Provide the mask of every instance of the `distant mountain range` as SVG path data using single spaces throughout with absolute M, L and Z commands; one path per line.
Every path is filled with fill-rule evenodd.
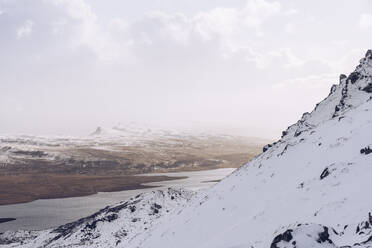
M 216 157 L 239 153 L 250 157 L 254 156 L 267 140 L 256 138 L 249 138 L 210 132 L 168 130 L 162 129 L 152 129 L 142 126 L 123 125 L 111 128 L 105 128 L 99 127 L 89 135 L 84 137 L 59 137 L 20 135 L 0 135 L 0 171 L 12 170 L 23 171 L 42 171 L 49 165 L 50 172 L 62 172 L 66 171 L 80 173 L 96 172 L 103 168 L 107 170 L 118 169 L 127 174 L 151 172 L 158 168 L 158 171 L 168 171 L 172 169 L 178 169 L 185 166 L 191 169 L 202 169 L 203 163 L 208 167 L 236 167 L 242 164 L 225 165 L 225 161 L 230 159 L 220 157 L 218 165 L 212 165 L 209 159 L 219 159 Z M 205 154 L 204 150 L 208 150 L 208 155 Z M 39 168 L 42 163 L 44 168 Z M 245 160 L 239 160 L 241 164 Z

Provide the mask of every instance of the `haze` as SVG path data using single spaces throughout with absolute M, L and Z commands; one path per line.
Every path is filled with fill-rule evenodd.
M 358 61 L 370 47 L 372 35 L 372 2 L 365 0 L 348 1 L 332 0 L 297 1 L 293 0 L 273 1 L 269 0 L 225 1 L 155 0 L 150 1 L 106 0 L 0 0 L 0 133 L 67 134 L 88 134 L 97 126 L 111 127 L 120 122 L 135 122 L 188 127 L 196 125 L 237 129 L 248 135 L 269 138 L 277 137 L 289 125 L 297 121 L 303 112 L 312 110 L 316 103 L 326 97 L 332 84 L 338 83 L 338 74 L 351 72 Z

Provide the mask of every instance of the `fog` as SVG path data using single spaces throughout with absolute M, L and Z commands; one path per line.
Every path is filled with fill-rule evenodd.
M 328 1 L 262 0 L 233 1 L 189 0 L 126 1 L 112 0 L 105 1 L 93 0 L 0 0 L 0 133 L 11 133 L 84 135 L 90 133 L 98 126 L 111 127 L 118 123 L 137 122 L 156 126 L 220 128 L 251 136 L 270 138 L 277 138 L 285 128 L 299 119 L 303 112 L 312 110 L 316 103 L 326 97 L 332 84 L 338 83 L 338 74 L 352 71 L 371 44 L 372 32 L 372 2 L 365 0 L 348 1 L 332 0 Z

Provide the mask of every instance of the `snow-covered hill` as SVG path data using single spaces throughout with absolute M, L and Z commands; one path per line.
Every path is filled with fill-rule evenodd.
M 158 218 L 156 223 L 146 230 L 134 229 L 136 234 L 131 234 L 132 239 L 121 238 L 125 242 L 119 242 L 111 235 L 102 235 L 118 229 L 118 225 L 125 227 L 130 224 L 131 218 L 118 218 L 113 224 L 108 223 L 100 229 L 103 234 L 96 239 L 94 234 L 87 237 L 86 244 L 91 244 L 97 247 L 186 248 L 192 247 L 205 248 L 268 248 L 292 247 L 301 248 L 316 247 L 320 248 L 341 247 L 372 247 L 372 131 L 372 51 L 368 51 L 354 72 L 348 76 L 340 75 L 340 85 L 333 86 L 328 97 L 316 106 L 312 113 L 305 113 L 299 121 L 287 129 L 280 140 L 265 147 L 263 153 L 239 169 L 209 190 L 193 197 L 189 202 L 182 204 Z M 68 247 L 78 247 L 74 237 L 81 237 L 85 232 L 79 227 L 73 233 L 59 239 L 58 244 Z M 50 236 L 50 231 L 44 231 L 36 235 L 38 242 L 45 242 Z M 166 205 L 170 199 L 159 197 L 165 201 L 160 205 Z M 86 227 L 91 222 L 84 222 Z M 151 202 L 146 207 L 151 207 Z
M 113 206 L 109 206 L 92 215 L 74 222 L 63 225 L 57 228 L 43 231 L 20 231 L 14 232 L 10 231 L 0 235 L 0 247 L 57 247 L 115 247 L 119 245 L 125 245 L 133 239 L 140 239 L 142 233 L 157 226 L 162 216 L 178 211 L 195 196 L 195 192 L 182 189 L 173 189 L 169 188 L 166 190 L 156 190 L 148 193 L 144 193 L 131 198 L 126 202 L 122 202 Z
M 330 95 L 310 113 L 305 113 L 300 121 L 288 128 L 279 141 L 264 148 L 265 152 L 218 184 L 202 199 L 183 211 L 181 215 L 173 218 L 152 233 L 140 247 L 225 247 L 348 247 L 372 247 L 372 200 L 370 194 L 372 187 L 372 155 L 371 151 L 372 139 L 372 97 L 371 93 L 372 83 L 372 51 L 368 51 L 354 72 L 348 76 L 340 75 L 340 85 L 333 86 Z

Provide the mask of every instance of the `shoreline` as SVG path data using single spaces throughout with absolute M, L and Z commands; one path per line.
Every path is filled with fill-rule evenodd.
M 41 175 L 40 178 L 48 178 L 47 180 L 43 180 L 35 185 L 35 182 L 28 184 L 22 185 L 23 187 L 18 186 L 18 190 L 15 192 L 0 192 L 0 206 L 5 206 L 29 203 L 38 200 L 60 199 L 67 198 L 90 196 L 102 192 L 117 192 L 129 190 L 136 190 L 152 188 L 156 188 L 160 186 L 150 186 L 144 184 L 166 181 L 186 179 L 188 177 L 182 176 L 177 177 L 167 176 L 137 176 L 133 175 L 119 176 L 108 176 L 110 175 L 96 176 L 56 175 L 50 174 L 52 175 Z M 50 182 L 57 178 L 58 181 L 61 177 L 63 177 L 61 182 L 54 184 Z M 80 187 L 76 187 L 76 181 L 80 180 L 84 182 L 78 182 Z M 53 190 L 58 187 L 58 192 Z M 21 176 L 27 177 L 30 175 L 22 175 Z M 0 184 L 5 183 L 3 179 Z M 22 194 L 18 193 L 22 190 Z
M 181 173 L 198 172 L 223 169 L 237 169 L 234 167 L 223 167 L 221 168 L 202 168 L 180 170 L 180 169 L 163 172 L 154 172 L 141 174 L 125 175 L 93 175 L 57 174 L 51 173 L 40 174 L 32 173 L 13 175 L 0 175 L 0 206 L 4 206 L 28 203 L 38 200 L 58 199 L 89 196 L 102 192 L 117 192 L 129 190 L 136 190 L 161 187 L 146 184 L 175 180 L 179 180 L 188 178 L 187 176 L 163 175 L 169 173 Z M 16 188 L 11 192 L 2 191 L 1 187 L 5 188 L 6 184 L 9 189 L 13 184 Z M 218 182 L 218 180 L 203 181 L 203 183 L 207 183 Z M 19 186 L 19 181 L 21 181 L 22 187 Z M 55 183 L 52 181 L 58 181 Z M 93 186 L 89 184 L 95 184 Z M 37 191 L 43 191 L 38 193 Z
M 12 221 L 15 221 L 17 219 L 15 218 L 0 218 L 0 224 Z
M 212 181 L 221 179 L 233 172 L 235 168 L 222 168 L 216 169 L 200 171 L 177 173 L 165 173 L 167 177 L 163 177 L 163 181 L 157 180 L 158 182 L 149 183 L 150 185 L 145 184 L 145 188 L 141 184 L 140 187 L 144 189 L 117 191 L 119 192 L 100 192 L 89 196 L 42 200 L 38 200 L 26 203 L 0 206 L 0 217 L 12 217 L 17 219 L 0 225 L 0 232 L 11 230 L 43 230 L 59 226 L 87 216 L 94 213 L 107 206 L 127 201 L 130 197 L 134 197 L 139 194 L 169 187 L 182 187 L 189 190 L 198 190 L 212 186 L 214 182 L 207 183 L 204 181 Z M 150 181 L 154 181 L 154 176 L 139 176 Z M 171 178 L 172 176 L 173 180 L 167 180 Z

